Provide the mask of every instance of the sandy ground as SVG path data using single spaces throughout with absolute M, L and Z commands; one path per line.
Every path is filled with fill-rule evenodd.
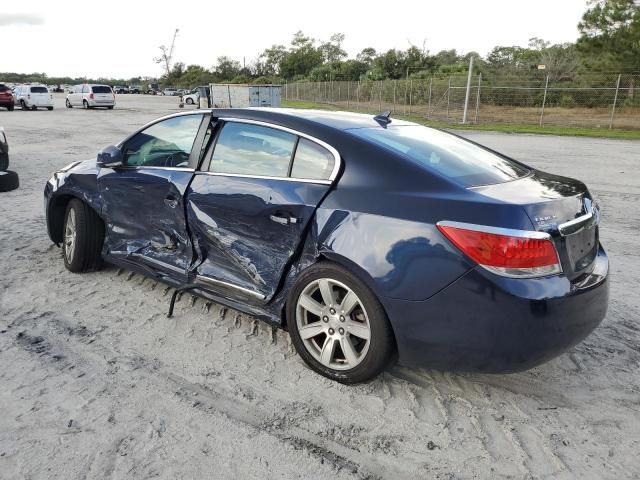
M 164 285 L 112 267 L 93 274 L 77 275 L 65 270 L 59 249 L 49 243 L 44 224 L 42 190 L 52 171 L 70 162 L 92 157 L 99 148 L 118 141 L 138 126 L 176 107 L 176 98 L 121 96 L 116 111 L 66 110 L 59 95 L 54 112 L 0 112 L 0 121 L 10 138 L 12 167 L 21 174 L 21 189 L 0 196 L 0 479 L 205 478 L 491 478 L 640 478 L 640 276 L 640 240 L 640 142 L 470 133 L 465 134 L 543 169 L 584 179 L 601 198 L 604 214 L 601 238 L 611 257 L 612 279 L 610 311 L 600 328 L 572 351 L 531 371 L 506 376 L 466 375 L 394 367 L 367 385 L 348 387 L 333 383 L 309 371 L 294 352 L 287 335 L 237 313 L 186 295 L 178 303 L 175 317 L 167 320 L 168 292 Z

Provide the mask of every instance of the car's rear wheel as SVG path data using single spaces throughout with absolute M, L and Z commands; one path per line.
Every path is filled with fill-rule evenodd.
M 21 109 L 23 110 L 27 110 L 28 109 L 26 103 L 25 104 L 24 100 L 20 100 Z
M 72 199 L 67 205 L 63 235 L 63 252 L 65 267 L 69 270 L 76 273 L 96 270 L 100 268 L 102 264 L 101 251 L 104 239 L 104 225 L 99 216 L 85 203 L 78 199 Z
M 340 266 L 322 261 L 303 272 L 290 294 L 287 305 L 287 323 L 294 346 L 301 357 L 313 370 L 331 379 L 348 384 L 366 381 L 374 377 L 384 370 L 395 348 L 394 336 L 384 309 L 372 291 L 354 275 Z
M 83 107 L 84 109 L 88 109 L 90 108 L 88 102 L 85 100 L 83 100 Z
M 13 111 L 14 109 L 14 105 L 8 105 L 7 108 L 8 111 Z
M 49 111 L 52 111 L 53 109 L 53 107 L 47 107 L 48 112 Z
M 65 104 L 67 108 L 73 108 L 73 107 L 70 101 L 68 100 L 70 99 L 66 99 L 66 100 Z
M 192 105 L 194 104 L 194 100 L 191 98 L 187 98 L 186 101 L 187 104 Z

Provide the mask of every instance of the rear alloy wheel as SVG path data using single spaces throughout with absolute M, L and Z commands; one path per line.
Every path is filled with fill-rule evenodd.
M 193 105 L 194 104 L 194 100 L 191 98 L 187 98 L 186 100 L 186 104 L 191 105 Z
M 72 199 L 67 206 L 63 234 L 63 248 L 64 262 L 67 269 L 76 273 L 97 270 L 102 264 L 101 253 L 104 237 L 104 225 L 96 213 L 85 203 L 78 199 Z
M 393 334 L 385 313 L 375 295 L 351 273 L 336 264 L 321 263 L 311 267 L 303 274 L 291 293 L 287 308 L 288 325 L 293 343 L 301 357 L 312 369 L 331 379 L 348 384 L 366 381 L 378 375 L 385 367 L 395 347 Z

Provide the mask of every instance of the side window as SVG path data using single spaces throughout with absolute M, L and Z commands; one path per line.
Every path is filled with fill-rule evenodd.
M 140 132 L 130 139 L 123 148 L 124 165 L 129 166 L 183 167 L 187 167 L 192 148 L 202 120 L 202 115 L 185 115 L 168 119 L 157 123 Z
M 227 173 L 281 177 L 287 177 L 291 158 L 297 137 L 292 134 L 279 130 L 258 125 L 230 122 L 223 127 L 215 146 L 209 170 L 216 173 Z
M 292 168 L 291 177 L 305 179 L 324 180 L 329 179 L 335 164 L 335 160 L 334 155 L 325 148 L 316 143 L 304 138 L 300 138 L 296 151 Z

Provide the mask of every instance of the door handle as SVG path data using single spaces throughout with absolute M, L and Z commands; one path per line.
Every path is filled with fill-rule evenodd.
M 297 223 L 297 218 L 278 215 L 270 215 L 270 219 L 273 221 L 282 225 L 294 224 Z
M 171 196 L 169 196 L 164 199 L 164 203 L 171 208 L 176 208 L 178 204 L 178 200 L 175 198 Z

